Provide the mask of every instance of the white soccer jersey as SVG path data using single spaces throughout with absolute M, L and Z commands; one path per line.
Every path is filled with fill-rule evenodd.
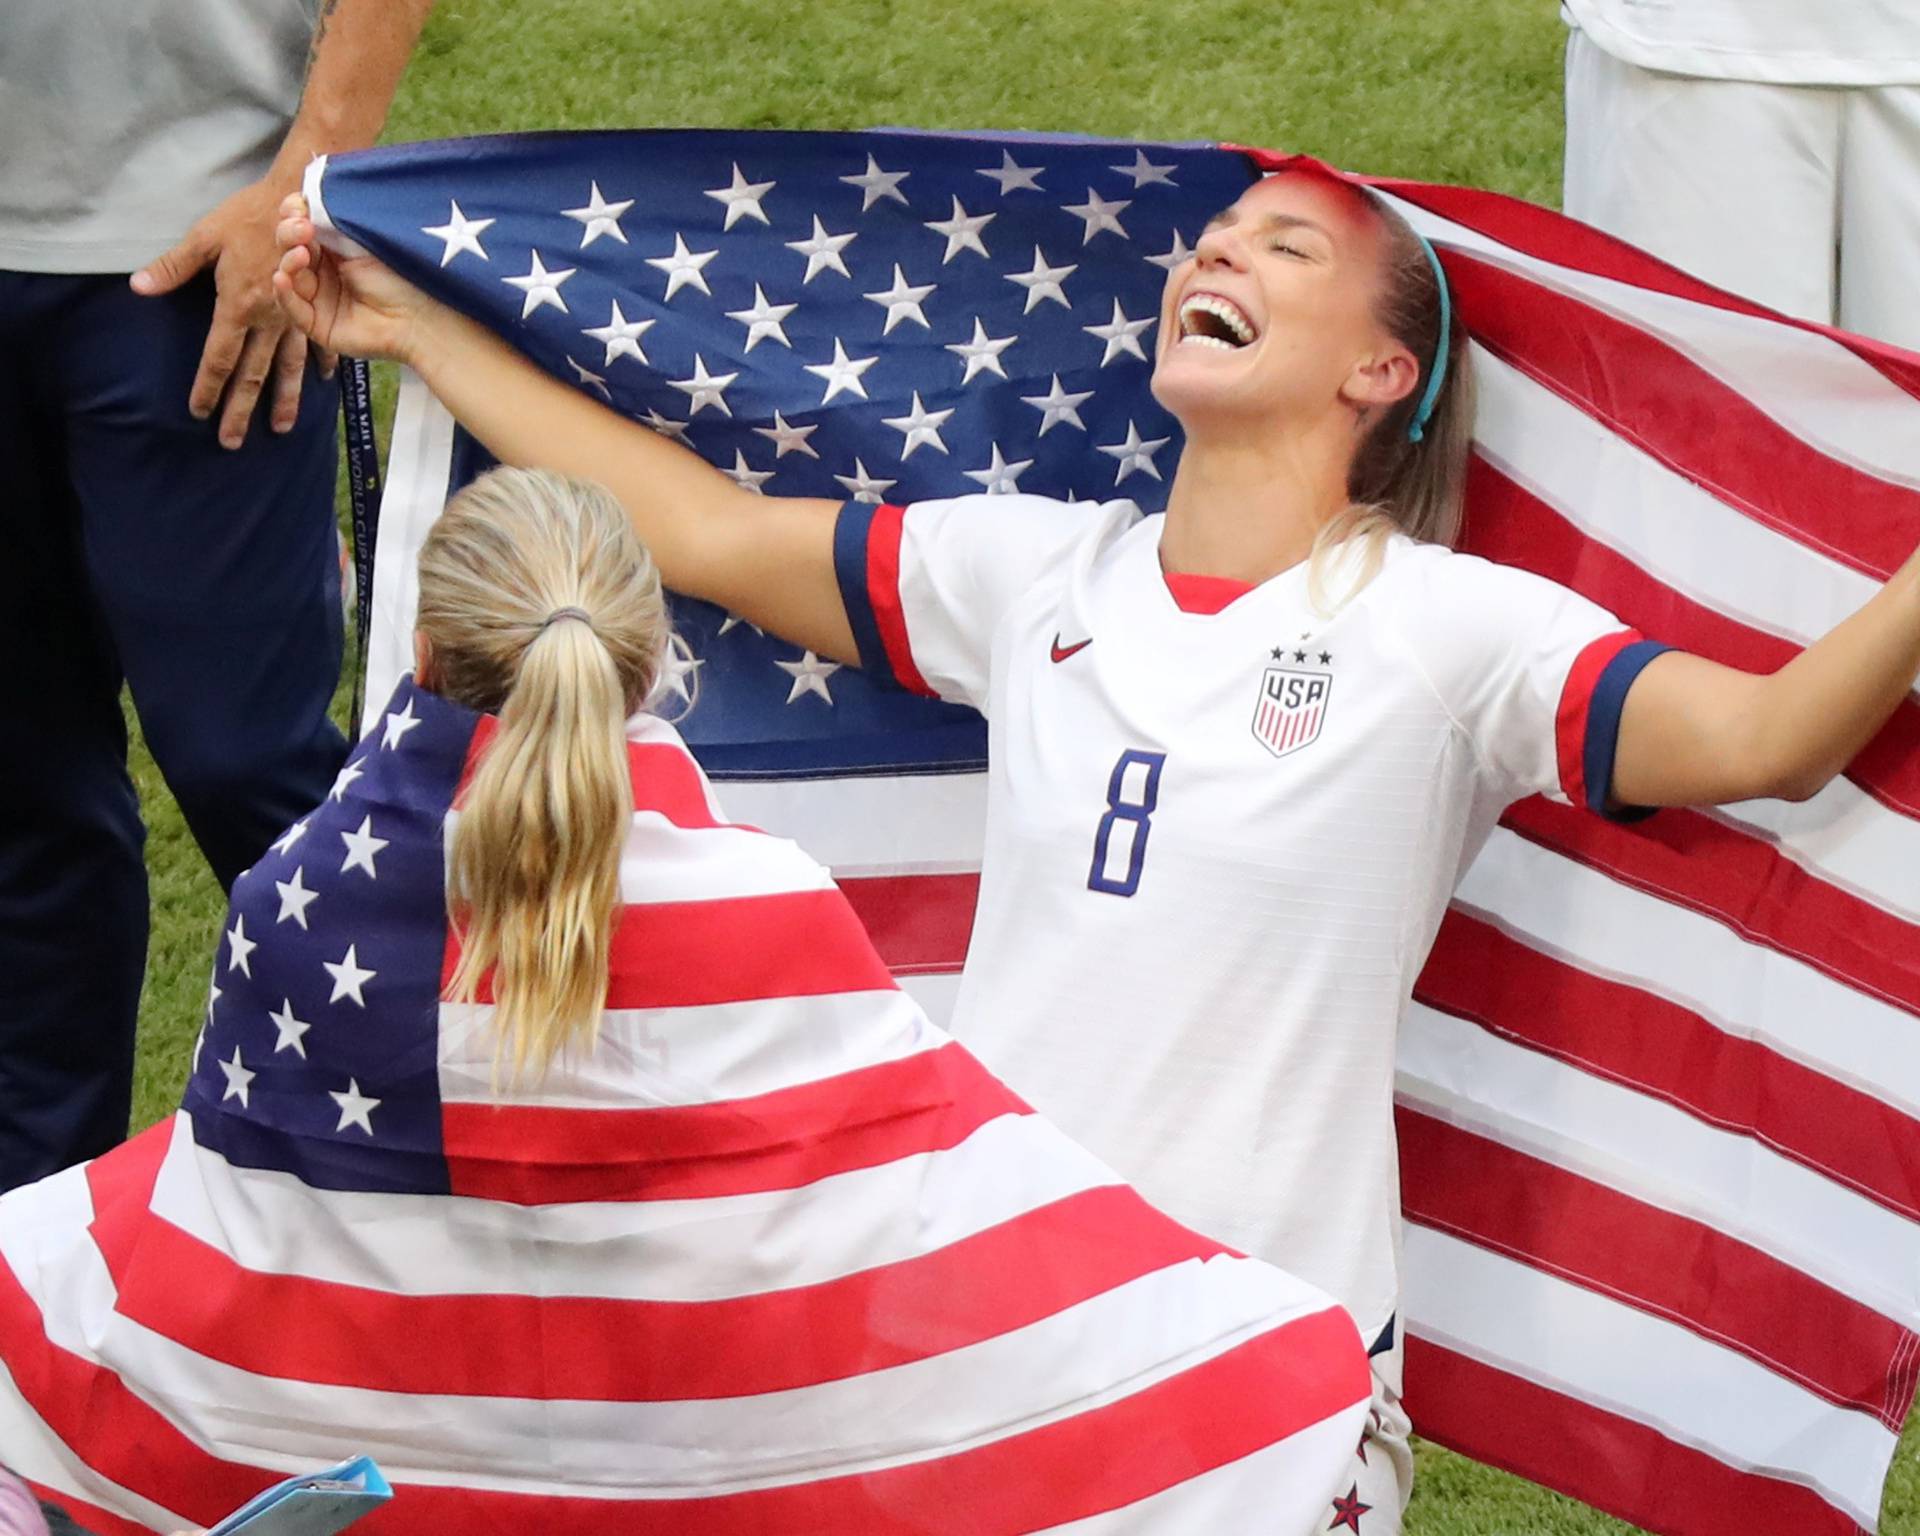
M 1533 575 L 1396 537 L 1379 575 L 1331 620 L 1313 611 L 1303 566 L 1277 576 L 1210 615 L 1181 610 L 1158 563 L 1159 524 L 1126 502 L 1069 505 L 1026 495 L 979 496 L 899 508 L 848 505 L 835 541 L 841 587 L 866 666 L 877 676 L 983 710 L 990 722 L 987 838 L 979 907 L 952 1028 L 1016 1089 L 1180 1220 L 1314 1282 L 1346 1304 L 1370 1340 L 1388 1325 L 1397 1300 L 1398 1194 L 1392 1099 L 1396 1029 L 1457 879 L 1506 804 L 1535 791 L 1605 807 L 1621 700 L 1654 647 L 1587 600 Z
M 1562 14 L 1609 54 L 1646 69 L 1696 77 L 1817 86 L 1878 86 L 1920 83 L 1920 7 L 1911 0 L 1564 0 Z

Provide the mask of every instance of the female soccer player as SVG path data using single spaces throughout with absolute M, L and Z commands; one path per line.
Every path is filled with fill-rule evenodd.
M 1397 1530 L 1412 1471 L 1398 1399 L 1398 1195 L 1391 1099 L 1396 1028 L 1456 881 L 1507 803 L 1541 791 L 1605 813 L 1814 793 L 1866 743 L 1920 671 L 1920 562 L 1910 562 L 1866 608 L 1772 676 L 1751 675 L 1645 642 L 1600 608 L 1544 579 L 1453 553 L 1472 426 L 1473 391 L 1436 258 L 1409 227 L 1362 192 L 1319 174 L 1266 178 L 1217 216 L 1165 287 L 1153 388 L 1187 434 L 1164 518 L 1144 520 L 1128 502 L 1065 505 L 1018 495 L 885 508 L 750 496 L 690 453 L 544 376 L 479 326 L 422 297 L 373 261 L 324 253 L 298 205 L 282 227 L 281 296 L 295 322 L 325 346 L 404 359 L 499 459 L 594 474 L 614 488 L 672 584 L 822 654 L 985 712 L 991 733 L 988 832 L 978 914 L 953 1028 L 997 1070 L 1186 1222 L 1311 1278 L 1344 1301 L 1378 1351 L 1374 1422 L 1332 1524 L 1374 1536 Z
M 725 822 L 673 726 L 643 711 L 661 671 L 668 624 L 658 576 L 618 503 L 600 486 L 507 469 L 473 482 L 448 506 L 420 553 L 418 664 L 327 798 L 236 883 L 209 1013 L 181 1114 L 99 1160 L 0 1198 L 0 1438 L 10 1464 L 103 1533 L 213 1522 L 284 1475 L 369 1453 L 396 1490 L 385 1528 L 426 1536 L 522 1527 L 547 1533 L 760 1531 L 845 1536 L 1310 1532 L 1344 1478 L 1371 1396 L 1363 1342 L 1332 1297 L 1167 1219 L 1008 1091 L 901 993 L 828 873 L 789 842 Z

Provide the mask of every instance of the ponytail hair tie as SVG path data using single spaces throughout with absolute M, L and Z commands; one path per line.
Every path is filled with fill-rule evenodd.
M 566 606 L 557 609 L 550 613 L 540 626 L 540 632 L 544 632 L 549 627 L 555 623 L 565 619 L 575 619 L 587 624 L 589 628 L 593 628 L 593 618 L 588 612 L 578 607 Z

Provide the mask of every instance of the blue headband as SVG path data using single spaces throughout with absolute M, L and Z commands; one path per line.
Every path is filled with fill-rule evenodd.
M 1432 268 L 1438 288 L 1440 303 L 1439 336 L 1425 390 L 1408 430 L 1408 440 L 1416 444 L 1422 441 L 1445 380 L 1449 359 L 1451 320 L 1452 316 L 1450 294 L 1445 274 L 1435 248 L 1426 238 L 1416 232 L 1416 236 Z

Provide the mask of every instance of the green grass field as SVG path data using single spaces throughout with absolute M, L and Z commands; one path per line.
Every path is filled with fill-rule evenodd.
M 1222 140 L 1308 151 L 1359 170 L 1478 184 L 1549 204 L 1559 201 L 1562 30 L 1554 0 L 1064 0 L 708 0 L 698 7 L 655 0 L 441 0 L 392 109 L 390 141 L 523 129 L 675 125 L 829 128 L 893 125 L 1074 131 L 1112 136 Z M 136 748 L 136 772 L 149 817 L 154 926 L 142 1006 L 136 1126 L 171 1111 L 185 1076 L 223 902 L 150 761 Z M 1424 1445 L 1407 1529 L 1415 1536 L 1590 1536 L 1632 1529 L 1511 1477 Z M 1920 1536 L 1920 1478 L 1911 1428 L 1894 1465 L 1882 1530 Z

